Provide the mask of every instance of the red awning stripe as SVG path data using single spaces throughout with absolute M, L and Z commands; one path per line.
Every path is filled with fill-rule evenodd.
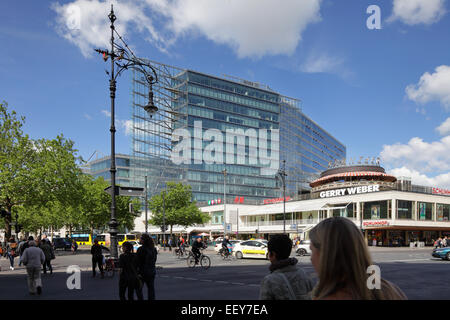
M 389 177 L 396 178 L 393 176 L 389 175 L 385 173 L 377 172 L 347 172 L 345 173 L 334 174 L 320 178 L 310 183 L 312 184 L 323 181 L 335 178 L 344 177 L 350 177 L 369 176 L 385 177 Z

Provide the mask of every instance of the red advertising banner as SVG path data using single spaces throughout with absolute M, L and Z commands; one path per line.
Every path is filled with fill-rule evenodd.
M 432 191 L 433 194 L 444 195 L 449 195 L 450 197 L 450 190 L 446 189 L 434 188 L 433 186 Z
M 275 198 L 273 199 L 264 199 L 264 204 L 271 204 L 276 203 L 283 202 L 283 198 Z M 284 199 L 287 201 L 291 200 L 291 196 L 290 198 L 289 196 Z
M 377 227 L 390 225 L 388 221 L 366 221 L 368 222 L 363 222 L 363 226 L 368 227 Z

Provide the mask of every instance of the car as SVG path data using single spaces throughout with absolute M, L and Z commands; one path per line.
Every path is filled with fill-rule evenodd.
M 222 247 L 222 242 L 220 241 L 221 242 L 217 242 L 214 248 L 214 250 L 218 253 Z M 236 243 L 239 243 L 243 241 L 239 240 L 229 240 L 230 242 L 233 246 L 234 247 Z
M 130 242 L 133 246 L 133 251 L 136 253 L 138 249 L 142 246 L 138 241 L 127 241 Z M 155 246 L 155 249 L 156 247 L 158 253 L 159 253 L 159 249 L 160 250 L 158 246 Z
M 249 240 L 234 244 L 233 253 L 237 259 L 248 258 L 259 258 L 268 259 L 267 240 Z
M 72 242 L 67 238 L 53 238 L 52 244 L 54 250 L 59 249 L 64 249 L 65 251 L 70 250 L 71 250 Z
M 310 240 L 301 240 L 299 244 L 295 246 L 295 251 L 297 255 L 302 256 L 309 254 L 311 254 L 310 244 Z
M 437 248 L 433 250 L 432 255 L 434 257 L 440 258 L 444 260 L 446 260 L 445 259 L 450 261 L 450 247 L 445 247 L 443 248 Z

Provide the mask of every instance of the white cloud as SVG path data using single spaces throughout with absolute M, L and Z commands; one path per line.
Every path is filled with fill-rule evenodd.
M 124 130 L 125 134 L 125 135 L 129 136 L 132 135 L 133 131 L 133 121 L 131 120 L 123 120 L 115 118 L 115 126 L 120 128 Z M 111 118 L 111 112 L 110 112 L 106 110 L 101 110 L 101 111 L 105 117 Z
M 321 54 L 319 55 L 310 55 L 306 60 L 304 64 L 300 67 L 301 71 L 309 73 L 334 73 L 338 71 L 342 65 L 343 61 L 342 59 L 336 57 L 332 57 L 325 54 Z
M 424 24 L 429 25 L 437 22 L 444 16 L 446 12 L 445 5 L 445 0 L 394 0 L 393 5 L 393 11 L 392 15 L 387 19 L 390 21 L 400 20 L 404 23 L 408 25 Z
M 416 137 L 412 138 L 407 144 L 402 144 L 398 143 L 393 145 L 384 145 L 380 155 L 383 161 L 391 167 L 405 166 L 406 167 L 423 172 L 440 172 L 450 170 L 450 135 L 444 137 L 439 141 L 435 141 L 430 143 L 423 141 L 423 139 Z
M 400 168 L 396 168 L 388 171 L 388 173 L 393 175 L 397 177 L 407 177 L 411 178 L 412 184 L 419 185 L 429 186 L 431 187 L 450 188 L 450 172 L 438 175 L 433 177 L 429 177 L 426 175 L 420 173 L 419 171 L 410 169 L 406 167 L 402 167 Z
M 110 12 L 111 4 L 113 4 L 115 13 L 117 20 L 115 23 L 116 29 L 122 36 L 126 35 L 130 25 L 133 25 L 137 31 L 145 34 L 158 48 L 162 48 L 164 40 L 160 36 L 155 30 L 151 20 L 144 12 L 146 6 L 144 1 L 137 1 L 125 0 L 118 2 L 115 0 L 108 1 L 94 0 L 77 0 L 66 4 L 53 3 L 52 8 L 57 13 L 56 22 L 56 31 L 63 37 L 78 46 L 84 56 L 89 57 L 96 53 L 92 50 L 97 47 L 104 48 L 110 48 L 110 37 L 111 35 L 110 22 L 107 16 Z
M 440 135 L 444 136 L 446 135 L 450 135 L 450 117 L 449 117 L 438 127 L 436 129 L 440 134 Z M 450 150 L 449 151 L 450 153 Z
M 111 112 L 106 110 L 101 110 L 102 113 L 107 117 L 111 117 Z
M 83 115 L 85 119 L 90 120 L 92 120 L 92 116 L 88 115 L 90 114 L 84 113 Z
M 131 25 L 143 34 L 144 39 L 154 44 L 159 49 L 164 51 L 180 37 L 195 33 L 199 34 L 216 43 L 228 45 L 233 48 L 239 57 L 261 57 L 265 55 L 292 54 L 302 38 L 302 34 L 309 24 L 320 21 L 320 5 L 322 0 L 284 0 L 279 2 L 270 0 L 148 0 L 133 1 L 129 0 L 119 2 L 113 1 L 117 17 L 117 30 L 124 36 Z M 57 30 L 59 34 L 79 47 L 85 57 L 89 57 L 93 53 L 92 48 L 96 46 L 109 48 L 109 39 L 110 33 L 109 22 L 106 16 L 109 11 L 110 3 L 99 0 L 76 0 L 65 5 L 55 4 L 53 8 L 57 14 Z M 76 5 L 81 13 L 81 21 L 79 30 L 70 29 L 68 25 L 71 18 L 68 8 L 72 5 Z M 163 19 L 158 22 L 158 32 L 154 25 L 156 16 Z M 152 16 L 148 15 L 151 10 Z
M 427 72 L 422 75 L 417 85 L 408 85 L 405 91 L 409 99 L 417 103 L 424 104 L 428 102 L 436 100 L 440 102 L 446 109 L 450 111 L 450 66 L 442 65 L 435 69 L 435 72 L 431 74 Z

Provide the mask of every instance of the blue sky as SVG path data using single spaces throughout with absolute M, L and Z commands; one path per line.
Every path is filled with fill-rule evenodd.
M 383 165 L 393 174 L 411 176 L 413 182 L 450 188 L 450 119 L 450 36 L 449 0 L 352 0 L 344 1 L 314 0 L 259 1 L 173 0 L 114 1 L 119 31 L 132 46 L 137 55 L 167 64 L 220 76 L 226 74 L 263 83 L 285 95 L 301 99 L 303 112 L 347 146 L 347 158 L 381 156 Z M 109 119 L 103 110 L 109 111 L 108 77 L 103 70 L 110 67 L 92 49 L 106 46 L 109 33 L 107 17 L 110 1 L 39 1 L 1 1 L 0 7 L 0 98 L 26 118 L 25 132 L 33 138 L 52 138 L 61 133 L 73 140 L 85 160 L 96 150 L 106 155 L 110 152 Z M 130 136 L 126 134 L 125 121 L 130 118 L 130 73 L 125 73 L 118 81 L 117 104 L 118 132 L 116 136 L 116 152 L 130 154 Z M 377 4 L 381 12 L 381 30 L 369 30 L 366 25 L 368 6 Z M 80 28 L 74 31 L 67 28 L 70 5 L 78 8 Z

